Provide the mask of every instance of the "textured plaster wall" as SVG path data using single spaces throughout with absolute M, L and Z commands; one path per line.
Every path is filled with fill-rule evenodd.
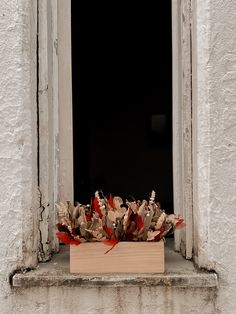
M 135 287 L 113 288 L 104 287 L 100 288 L 85 288 L 73 287 L 69 288 L 55 287 L 49 288 L 31 288 L 31 290 L 16 290 L 13 294 L 11 303 L 7 313 L 44 314 L 78 314 L 134 314 L 187 314 L 191 313 L 198 314 L 215 314 L 214 305 L 211 301 L 214 300 L 214 290 L 208 289 L 185 289 L 177 288 L 173 289 L 170 287 L 163 288 L 159 287 Z
M 236 303 L 235 299 L 236 291 L 236 121 L 236 25 L 235 21 L 236 11 L 236 1 L 210 0 L 198 1 L 194 0 L 193 23 L 194 27 L 193 38 L 193 65 L 193 82 L 194 86 L 193 93 L 194 103 L 193 107 L 194 143 L 194 209 L 196 225 L 195 230 L 198 240 L 195 244 L 195 248 L 198 252 L 198 262 L 200 266 L 204 266 L 216 270 L 219 275 L 219 291 L 216 305 L 219 313 L 236 313 Z
M 193 96 L 194 100 L 193 117 L 194 150 L 193 155 L 194 169 L 194 197 L 195 235 L 198 240 L 194 244 L 199 265 L 217 270 L 219 277 L 219 288 L 217 296 L 210 289 L 144 288 L 65 288 L 61 287 L 18 289 L 11 289 L 8 282 L 9 273 L 17 267 L 34 265 L 37 244 L 36 219 L 38 214 L 37 173 L 37 159 L 36 72 L 36 17 L 35 0 L 0 0 L 0 167 L 1 171 L 0 184 L 0 313 L 114 313 L 236 313 L 236 216 L 235 212 L 236 204 L 236 94 L 236 1 L 208 0 L 201 1 L 193 0 L 193 86 Z
M 9 291 L 8 277 L 10 272 L 18 267 L 35 265 L 36 259 L 36 244 L 35 221 L 33 212 L 37 212 L 37 146 L 36 88 L 35 42 L 36 38 L 33 28 L 29 28 L 34 17 L 33 0 L 0 0 L 0 7 L 0 121 L 0 235 L 0 313 L 12 313 L 5 311 L 4 305 L 9 298 Z

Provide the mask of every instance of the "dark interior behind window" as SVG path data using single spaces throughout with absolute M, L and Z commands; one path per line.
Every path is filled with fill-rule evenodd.
M 145 2 L 138 3 L 124 2 L 93 2 L 72 0 L 72 62 L 73 84 L 74 173 L 75 201 L 88 202 L 96 189 L 102 189 L 106 193 L 118 194 L 124 197 L 129 193 L 140 199 L 148 197 L 150 190 L 155 189 L 164 209 L 168 212 L 173 212 L 172 143 L 172 68 L 171 43 L 171 0 L 163 0 L 151 3 Z

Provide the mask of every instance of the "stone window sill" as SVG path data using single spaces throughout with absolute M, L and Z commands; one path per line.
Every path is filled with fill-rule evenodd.
M 113 287 L 136 286 L 163 286 L 182 287 L 205 288 L 217 288 L 217 275 L 212 272 L 206 272 L 196 269 L 191 261 L 187 261 L 179 254 L 173 250 L 173 242 L 171 238 L 165 245 L 165 274 L 113 274 L 115 275 L 107 274 L 101 275 L 91 274 L 87 275 L 73 274 L 69 272 L 69 246 L 60 246 L 60 254 L 55 254 L 50 262 L 44 263 L 40 263 L 36 269 L 25 273 L 17 273 L 13 276 L 12 281 L 13 287 L 17 287 L 28 288 L 33 287 L 70 286 L 103 287 L 101 286 Z

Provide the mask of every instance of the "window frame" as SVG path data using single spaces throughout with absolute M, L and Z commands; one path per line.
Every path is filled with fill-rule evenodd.
M 73 157 L 72 92 L 71 63 L 71 18 L 70 0 L 41 0 L 37 2 L 38 7 L 37 26 L 38 45 L 37 50 L 38 64 L 37 68 L 38 82 L 37 86 L 38 118 L 38 180 L 40 199 L 40 209 L 38 235 L 38 257 L 39 261 L 47 261 L 50 257 L 52 252 L 58 250 L 58 241 L 55 235 L 57 218 L 57 214 L 55 208 L 55 203 L 60 201 L 73 200 Z
M 39 136 L 38 168 L 39 178 L 40 202 L 41 211 L 39 217 L 39 260 L 44 261 L 49 259 L 52 251 L 58 251 L 58 242 L 55 236 L 55 226 L 57 218 L 55 207 L 55 203 L 59 201 L 73 200 L 73 147 L 72 102 L 71 53 L 71 2 L 67 0 L 39 0 L 38 5 L 38 94 Z M 192 93 L 191 20 L 191 0 L 172 0 L 172 32 L 173 76 L 173 175 L 174 197 L 174 212 L 183 216 L 186 222 L 186 228 L 179 233 L 175 235 L 175 247 L 188 259 L 192 259 L 193 241 L 193 194 L 192 153 Z
M 173 175 L 174 197 L 174 212 L 183 216 L 186 222 L 186 228 L 179 233 L 175 235 L 175 244 L 176 250 L 180 251 L 188 259 L 192 259 L 193 249 L 193 176 L 192 145 L 192 45 L 191 0 L 172 0 L 172 33 L 173 87 Z

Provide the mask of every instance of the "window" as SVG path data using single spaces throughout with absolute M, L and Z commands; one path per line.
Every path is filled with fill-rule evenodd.
M 74 124 L 72 119 L 71 44 L 70 40 L 71 24 L 71 3 L 67 0 L 53 1 L 47 2 L 39 2 L 39 70 L 39 86 L 38 90 L 39 104 L 39 130 L 40 134 L 39 153 L 39 172 L 42 210 L 40 222 L 40 248 L 42 260 L 48 259 L 51 250 L 56 250 L 57 244 L 54 235 L 55 218 L 54 205 L 56 201 L 69 199 L 73 199 L 73 159 L 72 126 L 78 124 L 86 129 L 86 124 L 75 111 L 80 107 L 73 107 Z M 182 214 L 187 222 L 187 228 L 176 240 L 177 248 L 182 250 L 188 259 L 192 257 L 192 190 L 191 115 L 191 55 L 190 0 L 182 1 L 172 0 L 173 88 L 173 160 L 174 212 Z M 142 106 L 146 108 L 148 103 L 151 109 L 146 111 L 145 127 L 146 134 L 149 139 L 162 136 L 168 136 L 165 128 L 171 116 L 170 111 L 152 110 L 153 99 L 154 103 L 164 103 L 166 96 L 163 92 L 161 102 L 157 98 L 159 90 L 154 89 L 154 99 L 147 98 L 151 87 L 156 86 L 155 77 L 159 74 L 155 73 L 148 77 L 150 73 L 138 68 L 139 58 L 134 61 L 131 53 L 130 58 L 131 66 L 129 74 L 132 79 L 127 79 L 123 73 L 122 69 L 127 69 L 129 63 L 122 59 L 117 63 L 110 59 L 111 69 L 107 66 L 104 76 L 119 73 L 116 79 L 125 83 L 128 87 L 128 93 L 118 93 L 117 85 L 106 80 L 108 86 L 105 100 L 101 98 L 100 90 L 101 84 L 99 75 L 93 78 L 93 86 L 100 84 L 96 91 L 96 97 L 92 96 L 92 101 L 96 102 L 99 97 L 98 107 L 102 105 L 104 100 L 109 104 L 110 96 L 115 102 L 115 107 L 121 114 L 115 117 L 120 121 L 124 119 L 122 114 L 127 108 L 124 95 L 136 97 L 132 108 L 136 109 L 135 104 L 143 100 Z M 125 35 L 125 45 L 117 44 L 120 32 L 118 30 L 113 37 L 113 51 L 118 49 L 119 53 L 113 54 L 109 52 L 108 57 L 121 55 L 126 56 L 122 51 L 128 45 L 132 46 L 130 39 L 133 35 L 137 43 L 141 35 L 135 33 L 136 27 L 127 35 L 124 27 L 121 33 Z M 142 51 L 148 64 L 147 68 L 151 70 L 153 61 L 157 72 L 162 63 L 161 53 L 157 58 L 148 60 L 148 54 L 143 47 Z M 148 39 L 144 46 L 148 45 L 158 39 L 152 26 L 148 26 L 150 31 Z M 102 54 L 94 56 L 90 54 L 90 58 L 97 57 L 90 65 L 98 66 L 97 71 L 103 72 L 103 68 L 99 62 Z M 152 17 L 149 23 L 155 23 L 161 15 L 161 3 L 159 12 L 152 10 Z M 93 169 L 93 188 L 99 183 L 100 177 L 96 169 Z M 80 164 L 80 152 L 75 150 L 74 171 L 78 171 L 76 163 Z M 149 79 L 133 82 L 135 78 L 142 78 L 145 74 Z M 122 153 L 128 148 L 129 140 L 126 148 L 118 147 L 118 151 Z M 82 184 L 83 175 L 77 174 L 77 180 Z M 113 106 L 107 115 L 108 123 L 113 110 Z M 154 182 L 150 182 L 150 187 L 144 183 L 148 190 L 153 188 Z M 141 174 L 140 181 L 145 182 L 146 175 Z M 93 49 L 88 37 L 86 46 Z M 171 184 L 167 183 L 169 192 L 172 188 L 172 179 Z M 172 96 L 168 86 L 166 94 Z M 164 185 L 157 180 L 158 188 Z M 90 190 L 85 186 L 84 195 Z M 164 29 L 156 27 L 161 34 Z M 99 125 L 99 131 L 102 135 L 103 129 Z M 157 129 L 156 122 L 163 127 Z M 85 172 L 88 166 L 83 162 Z M 109 29 L 108 25 L 103 25 L 104 29 Z M 104 39 L 104 47 L 109 48 Z M 144 74 L 139 77 L 139 69 Z M 88 108 L 84 98 L 84 108 Z M 89 142 L 84 138 L 85 146 Z M 136 142 L 134 146 L 139 146 L 140 142 Z M 81 73 L 88 75 L 84 69 Z M 167 5 L 170 1 L 162 1 Z M 160 200 L 164 198 L 160 192 Z M 76 199 L 78 194 L 75 187 Z M 79 4 L 86 6 L 86 2 Z M 148 34 L 148 27 L 144 33 Z M 97 151 L 95 145 L 92 150 Z M 157 175 L 159 170 L 154 169 Z M 130 191 L 129 185 L 125 188 Z M 171 21 L 166 24 L 171 26 Z M 77 55 L 77 61 L 81 56 Z M 169 97 L 167 103 L 171 103 Z M 151 146 L 147 149 L 155 149 Z M 113 185 L 115 191 L 117 186 Z M 171 66 L 171 61 L 167 67 Z M 83 157 L 85 162 L 87 157 Z M 133 85 L 129 86 L 130 81 Z M 152 51 L 151 47 L 148 52 Z M 79 130 L 75 136 L 79 134 Z

